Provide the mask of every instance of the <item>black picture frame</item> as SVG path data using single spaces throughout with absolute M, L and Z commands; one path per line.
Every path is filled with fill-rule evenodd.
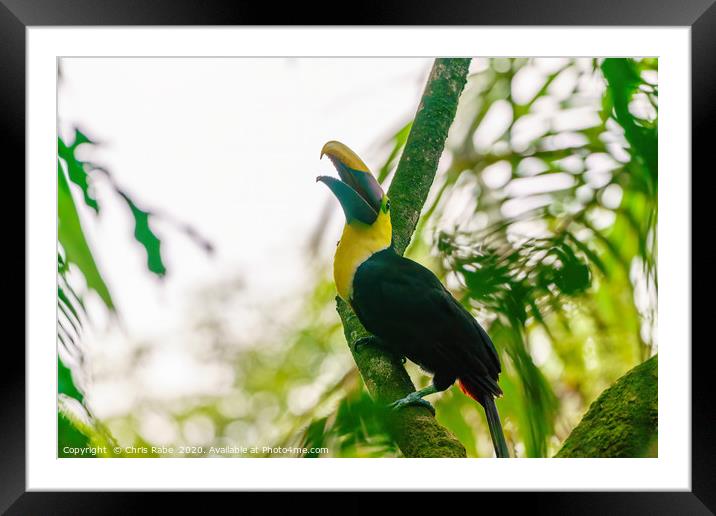
M 20 188 L 24 191 L 25 149 L 25 30 L 31 26 L 94 25 L 281 25 L 285 24 L 386 25 L 441 25 L 678 26 L 691 27 L 692 111 L 692 170 L 707 175 L 715 166 L 709 161 L 710 127 L 716 119 L 716 0 L 673 1 L 655 0 L 541 0 L 533 2 L 514 0 L 485 0 L 473 2 L 414 0 L 410 2 L 358 2 L 342 15 L 335 5 L 295 3 L 239 2 L 222 4 L 195 0 L 114 1 L 106 0 L 0 0 L 0 111 L 2 117 L 6 179 L 22 183 L 5 196 L 19 197 Z M 627 492 L 611 493 L 583 492 L 479 493 L 480 507 L 488 501 L 529 503 L 531 514 L 716 514 L 716 425 L 710 355 L 712 339 L 699 340 L 693 332 L 692 359 L 692 490 L 688 492 Z M 1 395 L 0 510 L 12 514 L 132 514 L 148 508 L 147 494 L 111 493 L 26 492 L 25 385 L 25 353 L 14 339 L 5 339 Z M 699 175 L 692 172 L 692 248 L 699 238 L 710 244 L 708 201 L 696 197 L 708 195 L 708 188 L 693 189 L 693 180 Z M 710 305 L 692 301 L 692 330 L 713 318 Z M 711 252 L 697 253 L 692 249 L 692 276 L 700 262 L 713 261 Z M 369 507 L 372 499 L 360 494 L 362 503 L 343 499 L 343 507 Z M 691 293 L 704 292 L 716 284 L 712 279 L 698 281 Z M 19 243 L 27 237 L 18 235 L 13 241 L 12 265 L 17 268 Z M 186 497 L 162 495 L 161 504 L 177 501 L 189 509 Z M 274 498 L 272 502 L 297 502 L 296 495 Z M 20 277 L 7 268 L 5 278 Z M 18 307 L 16 295 L 5 299 Z M 417 494 L 412 499 L 424 503 Z M 212 499 L 219 504 L 225 497 Z M 33 273 L 25 268 L 25 277 Z M 20 232 L 20 224 L 12 226 Z M 241 503 L 252 504 L 248 498 Z

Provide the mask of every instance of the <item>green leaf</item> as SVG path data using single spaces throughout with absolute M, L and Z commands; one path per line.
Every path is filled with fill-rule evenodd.
M 323 417 L 310 423 L 305 435 L 304 447 L 309 449 L 325 447 L 326 427 L 327 418 Z M 310 452 L 303 456 L 310 458 L 314 458 L 320 455 Z
M 60 311 L 64 315 L 66 319 L 70 324 L 76 335 L 80 335 L 81 323 L 77 320 L 71 317 L 70 313 L 63 303 L 58 302 L 58 307 Z M 62 328 L 68 333 L 66 328 Z
M 75 129 L 75 139 L 71 147 L 73 150 L 78 146 L 81 144 L 86 143 L 90 143 L 90 144 L 94 143 L 93 141 L 78 129 Z
M 121 189 L 116 184 L 107 170 L 91 163 L 78 160 L 74 153 L 76 148 L 82 144 L 90 144 L 95 143 L 82 132 L 76 129 L 74 142 L 69 146 L 60 138 L 58 138 L 58 155 L 66 163 L 69 179 L 80 187 L 87 205 L 99 213 L 99 207 L 97 202 L 90 192 L 88 170 L 95 170 L 103 172 L 108 178 L 113 189 L 125 200 L 135 220 L 135 228 L 134 235 L 137 240 L 145 249 L 147 253 L 147 266 L 150 271 L 161 277 L 166 274 L 166 268 L 163 262 L 160 251 L 160 241 L 149 227 L 149 212 L 140 209 L 132 199 Z M 213 246 L 189 226 L 184 225 L 180 229 L 209 252 L 213 252 Z M 395 136 L 400 138 L 404 129 Z
M 604 263 L 601 259 L 596 252 L 589 248 L 589 246 L 582 242 L 571 234 L 569 232 L 566 236 L 586 257 L 588 261 L 594 265 L 603 275 L 608 275 L 608 271 Z
M 632 59 L 622 58 L 609 58 L 604 60 L 601 67 L 605 78 L 609 86 L 605 94 L 611 96 L 616 121 L 621 125 L 625 133 L 625 137 L 630 145 L 634 154 L 643 160 L 646 167 L 650 186 L 656 191 L 658 168 L 658 146 L 657 127 L 647 127 L 629 111 L 629 103 L 634 93 L 643 82 L 639 74 L 636 63 Z
M 109 310 L 114 310 L 114 305 L 109 291 L 98 269 L 83 232 L 81 224 L 69 186 L 68 182 L 58 159 L 58 237 L 65 254 L 65 262 L 75 264 L 80 270 L 85 278 L 88 288 L 95 290 Z
M 579 259 L 570 247 L 566 243 L 562 243 L 560 246 L 555 248 L 555 252 L 559 257 L 562 262 L 562 266 L 557 269 L 554 279 L 555 284 L 563 294 L 570 295 L 575 295 L 583 292 L 591 285 L 591 276 L 589 267 Z
M 396 164 L 402 150 L 405 146 L 409 134 L 412 127 L 413 122 L 411 119 L 409 122 L 396 132 L 392 139 L 393 146 L 389 155 L 385 162 L 379 170 L 377 176 L 379 182 L 382 183 Z
M 79 442 L 82 448 L 92 446 L 93 443 L 104 444 L 105 439 L 100 430 L 82 402 L 75 398 L 63 393 L 58 393 L 58 416 L 60 420 L 65 419 L 69 426 L 65 427 L 59 426 L 66 435 L 58 435 L 58 455 L 64 452 L 63 448 L 69 444 L 64 439 Z M 80 438 L 84 435 L 85 439 Z
M 166 274 L 166 268 L 162 260 L 160 248 L 161 242 L 149 226 L 149 213 L 138 208 L 129 196 L 125 193 L 118 190 L 119 195 L 126 201 L 130 209 L 135 220 L 135 226 L 134 235 L 137 241 L 145 248 L 147 255 L 147 266 L 150 271 L 161 277 Z
M 74 317 L 74 321 L 78 323 L 81 328 L 82 326 L 82 322 L 80 318 L 78 313 L 73 304 L 62 288 L 58 286 L 58 299 L 62 302 L 58 305 L 64 310 L 69 310 Z M 72 323 L 74 328 L 74 323 L 67 313 L 66 314 L 71 323 Z
M 84 396 L 75 385 L 72 376 L 71 370 L 64 365 L 58 357 L 58 457 L 91 457 L 96 455 L 89 447 L 104 447 L 106 451 L 99 451 L 100 456 L 110 456 L 110 450 L 117 446 L 115 440 L 97 420 L 90 413 L 84 403 Z M 84 454 L 72 454 L 68 452 L 67 447 L 84 448 Z
M 89 176 L 85 169 L 84 164 L 75 158 L 74 151 L 77 146 L 83 143 L 91 143 L 89 139 L 80 132 L 76 131 L 75 141 L 72 145 L 68 147 L 61 138 L 58 137 L 58 155 L 66 162 L 68 169 L 68 174 L 71 181 L 80 187 L 83 193 L 85 203 L 97 213 L 99 213 L 99 207 L 97 201 L 91 194 L 89 190 Z
M 590 272 L 588 266 L 576 260 L 565 263 L 563 267 L 559 269 L 555 279 L 555 283 L 562 293 L 569 295 L 575 295 L 585 291 L 590 286 Z
M 68 268 L 68 266 L 63 257 L 62 257 L 60 253 L 59 252 L 57 256 L 58 260 L 58 272 L 59 274 L 63 274 L 67 272 Z
M 515 318 L 508 317 L 505 324 L 501 321 L 496 321 L 490 328 L 490 333 L 498 348 L 503 350 L 503 362 L 508 356 L 517 374 L 510 380 L 520 387 L 518 398 L 523 406 L 522 412 L 524 417 L 520 422 L 521 431 L 525 444 L 527 457 L 545 457 L 548 438 L 553 434 L 555 419 L 558 408 L 558 400 L 551 385 L 542 372 L 534 363 L 527 349 L 523 333 L 523 323 Z M 510 368 L 505 366 L 505 376 L 512 376 Z
M 75 291 L 64 276 L 65 271 L 60 271 L 60 275 L 57 287 L 62 289 L 64 295 L 70 302 L 72 306 L 79 315 L 81 311 L 82 317 L 89 318 L 83 299 Z M 81 322 L 82 318 L 77 317 Z M 58 286 L 61 282 L 62 286 Z
M 97 456 L 91 450 L 91 442 L 89 438 L 72 425 L 70 420 L 62 412 L 58 412 L 58 449 L 57 453 L 59 458 L 73 458 L 77 457 L 84 458 L 89 458 Z M 76 449 L 84 449 L 88 452 L 84 454 L 71 454 L 69 448 Z
M 64 394 L 73 398 L 81 402 L 84 399 L 82 393 L 77 388 L 74 383 L 71 370 L 63 364 L 61 360 L 58 357 L 58 393 Z

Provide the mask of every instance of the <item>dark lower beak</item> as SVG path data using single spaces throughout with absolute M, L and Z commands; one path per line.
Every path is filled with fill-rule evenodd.
M 356 220 L 368 225 L 372 225 L 377 218 L 378 212 L 355 190 L 347 183 L 335 178 L 328 176 L 320 176 L 315 180 L 322 182 L 328 186 L 339 201 L 343 209 L 347 222 L 350 223 Z
M 321 150 L 321 157 L 327 155 L 337 170 L 341 180 L 321 175 L 317 180 L 325 183 L 333 192 L 341 203 L 348 222 L 355 220 L 370 225 L 374 223 L 381 209 L 384 194 L 382 189 L 365 164 L 354 152 L 342 143 L 335 141 L 328 141 Z
M 328 155 L 334 165 L 342 181 L 354 190 L 374 209 L 376 213 L 380 211 L 381 204 L 384 193 L 380 185 L 371 173 L 352 169 L 346 165 L 336 157 Z

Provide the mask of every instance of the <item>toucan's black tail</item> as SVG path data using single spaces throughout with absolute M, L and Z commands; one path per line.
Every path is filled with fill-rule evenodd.
M 481 404 L 485 411 L 489 429 L 496 455 L 499 458 L 508 458 L 510 457 L 494 398 L 491 393 L 483 394 L 480 389 L 471 382 L 460 379 L 459 384 L 461 390 Z
M 491 395 L 483 396 L 481 403 L 485 410 L 489 428 L 497 458 L 509 458 L 509 454 L 496 405 L 494 399 Z

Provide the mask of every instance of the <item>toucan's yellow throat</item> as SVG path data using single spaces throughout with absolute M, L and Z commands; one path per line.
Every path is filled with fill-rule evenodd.
M 321 152 L 321 157 L 328 156 L 337 170 L 340 180 L 329 176 L 319 176 L 317 180 L 327 185 L 340 202 L 347 221 L 337 248 L 334 263 L 334 277 L 339 295 L 350 303 L 353 280 L 357 268 L 373 254 L 389 247 L 392 241 L 392 227 L 390 217 L 390 201 L 366 165 L 351 149 L 338 141 L 331 141 L 325 144 Z

